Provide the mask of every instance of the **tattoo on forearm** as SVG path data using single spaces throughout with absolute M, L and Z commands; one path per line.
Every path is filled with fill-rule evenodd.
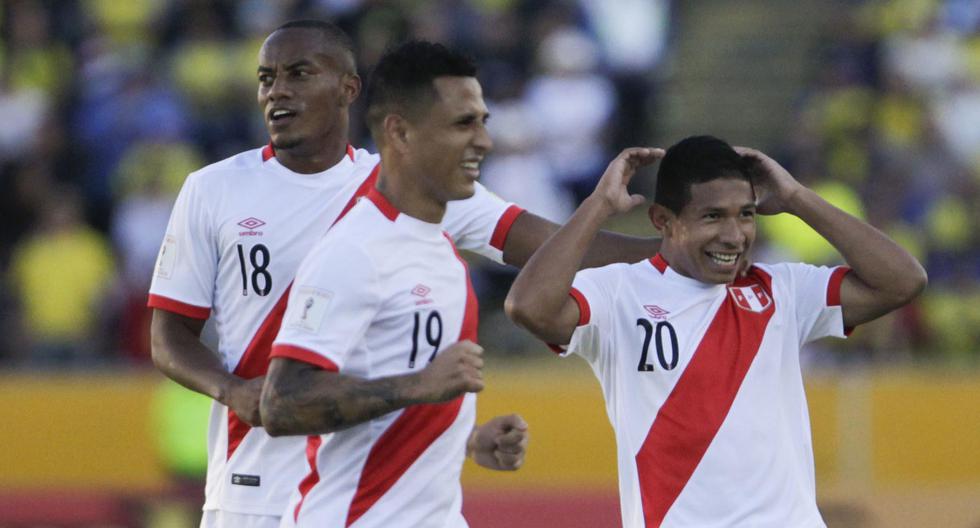
M 418 382 L 414 376 L 401 376 L 367 380 L 332 373 L 324 380 L 323 372 L 310 368 L 290 369 L 289 374 L 279 378 L 278 383 L 273 384 L 267 402 L 267 413 L 274 418 L 276 428 L 290 434 L 311 434 L 331 432 L 347 428 L 422 401 L 407 398 L 407 394 Z

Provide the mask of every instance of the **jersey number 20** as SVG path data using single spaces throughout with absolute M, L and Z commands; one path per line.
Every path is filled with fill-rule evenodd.
M 658 362 L 664 370 L 671 370 L 676 367 L 678 360 L 678 344 L 676 332 L 670 323 L 665 321 L 658 322 L 655 329 L 650 321 L 644 318 L 639 318 L 636 324 L 644 329 L 644 339 L 637 371 L 644 372 L 654 371 L 654 365 L 648 362 L 648 353 L 651 340 L 654 336 Z M 666 329 L 670 350 L 670 358 L 667 357 L 664 342 L 664 329 Z

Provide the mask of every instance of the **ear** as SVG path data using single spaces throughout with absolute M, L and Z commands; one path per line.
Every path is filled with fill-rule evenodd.
M 345 74 L 341 80 L 341 93 L 347 107 L 348 106 L 352 105 L 359 95 L 362 87 L 362 82 L 360 78 L 357 74 Z
M 653 203 L 648 210 L 648 215 L 653 225 L 662 235 L 666 237 L 671 229 L 672 225 L 676 219 L 676 215 L 668 208 L 656 203 Z
M 405 153 L 409 150 L 408 141 L 409 130 L 408 129 L 410 125 L 406 119 L 400 115 L 396 114 L 387 114 L 384 119 L 383 124 L 385 143 L 393 148 L 398 152 Z

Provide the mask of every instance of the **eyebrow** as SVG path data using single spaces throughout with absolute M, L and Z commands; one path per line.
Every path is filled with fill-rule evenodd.
M 705 207 L 700 210 L 702 213 L 711 212 L 723 212 L 729 209 L 727 207 L 723 207 L 709 206 L 710 207 Z M 747 203 L 737 208 L 740 210 L 753 209 L 757 209 L 757 204 L 753 203 Z
M 312 62 L 306 59 L 303 59 L 296 62 L 285 65 L 284 68 L 285 70 L 289 70 L 304 66 L 311 66 L 314 64 Z M 257 69 L 258 73 L 267 72 L 271 72 L 275 70 L 275 68 L 260 65 Z
M 474 111 L 469 111 L 464 113 L 457 115 L 454 120 L 458 122 L 463 121 L 474 119 L 478 119 L 484 121 L 490 118 L 490 112 Z

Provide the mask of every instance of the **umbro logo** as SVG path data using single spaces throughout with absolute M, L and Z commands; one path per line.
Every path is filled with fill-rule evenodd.
M 236 224 L 246 229 L 246 231 L 239 232 L 239 236 L 262 236 L 264 232 L 255 230 L 258 228 L 267 224 L 263 221 L 254 217 L 249 217 Z
M 241 221 L 236 224 L 247 229 L 253 230 L 266 224 L 265 222 L 261 220 L 254 217 L 250 217 Z
M 415 305 L 420 305 L 429 304 L 435 301 L 431 300 L 433 299 L 426 298 L 431 291 L 431 288 L 423 284 L 418 284 L 411 290 L 411 294 L 421 298 L 415 302 Z
M 654 319 L 661 320 L 666 319 L 666 317 L 670 312 L 656 305 L 643 305 L 644 308 L 649 315 Z

